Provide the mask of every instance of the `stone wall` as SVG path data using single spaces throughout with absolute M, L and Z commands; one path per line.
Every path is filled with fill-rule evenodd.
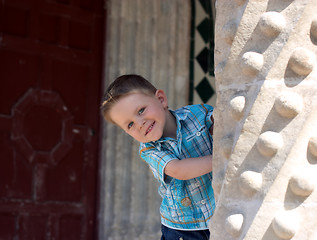
M 217 208 L 210 225 L 211 239 L 263 239 L 272 240 L 283 239 L 310 240 L 317 239 L 317 195 L 316 186 L 317 164 L 317 80 L 316 58 L 317 45 L 317 0 L 299 0 L 271 0 L 218 0 L 216 8 L 215 53 L 217 100 L 215 115 L 214 158 L 213 166 L 214 176 L 214 186 L 217 198 Z

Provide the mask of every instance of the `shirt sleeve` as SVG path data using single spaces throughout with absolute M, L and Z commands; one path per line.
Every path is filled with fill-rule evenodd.
M 153 146 L 146 146 L 142 144 L 140 146 L 140 156 L 149 166 L 153 173 L 154 177 L 160 181 L 161 182 L 167 183 L 166 180 L 167 179 L 165 173 L 164 175 L 164 170 L 166 166 L 171 160 L 178 159 L 174 153 L 170 151 L 162 149 L 160 150 Z
M 206 111 L 206 117 L 205 122 L 206 120 L 206 124 L 207 130 L 208 128 L 212 135 L 213 126 L 214 126 L 213 112 L 214 108 L 211 106 L 207 104 L 205 104 L 202 106 L 206 109 L 207 113 Z

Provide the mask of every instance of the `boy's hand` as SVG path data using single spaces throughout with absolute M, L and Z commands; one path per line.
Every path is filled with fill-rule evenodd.
M 186 180 L 201 176 L 208 173 L 212 171 L 212 154 L 207 156 L 195 158 L 189 158 L 180 160 L 176 159 L 169 162 L 166 166 L 164 170 L 164 173 L 169 176 L 180 180 Z
M 209 129 L 210 134 L 213 135 L 214 119 L 212 115 L 211 118 L 210 118 L 213 124 L 212 125 Z

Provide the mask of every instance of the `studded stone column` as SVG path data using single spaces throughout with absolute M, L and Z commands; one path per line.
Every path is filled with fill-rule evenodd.
M 317 239 L 317 117 L 317 74 L 316 63 L 317 41 L 317 0 L 304 0 L 298 1 L 286 0 L 272 1 L 223 0 L 217 1 L 216 12 L 215 66 L 217 94 L 217 101 L 215 114 L 214 159 L 213 165 L 214 177 L 214 187 L 217 198 L 217 208 L 210 224 L 211 239 L 239 239 L 266 240 L 279 239 L 310 240 Z

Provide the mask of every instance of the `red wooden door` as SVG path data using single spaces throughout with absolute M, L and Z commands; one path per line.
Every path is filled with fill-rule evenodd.
M 98 145 L 99 103 L 102 67 L 104 11 L 102 0 L 1 0 L 0 5 L 0 171 L 0 240 L 19 240 L 28 239 L 41 240 L 66 239 L 64 240 L 96 239 L 96 219 Z

